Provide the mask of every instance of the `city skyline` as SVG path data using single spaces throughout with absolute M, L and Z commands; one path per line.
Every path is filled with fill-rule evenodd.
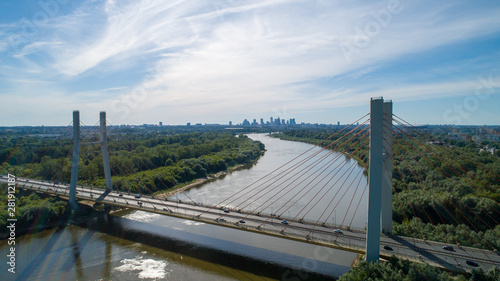
M 370 3 L 355 1 L 340 3 L 321 1 L 262 1 L 224 0 L 179 2 L 165 1 L 70 1 L 48 0 L 32 2 L 7 1 L 0 3 L 0 95 L 3 106 L 0 112 L 0 126 L 63 126 L 71 122 L 71 111 L 80 110 L 83 120 L 90 124 L 98 121 L 98 111 L 106 111 L 112 124 L 141 124 L 162 122 L 173 125 L 200 122 L 225 124 L 230 120 L 242 120 L 251 116 L 279 116 L 286 119 L 295 118 L 305 123 L 348 124 L 369 112 L 369 98 L 379 96 L 393 100 L 395 114 L 414 124 L 500 125 L 500 116 L 497 111 L 500 100 L 500 23 L 500 5 L 496 2 L 445 2 L 389 0 Z

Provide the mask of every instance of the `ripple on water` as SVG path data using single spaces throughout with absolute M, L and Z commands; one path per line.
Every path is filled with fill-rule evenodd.
M 130 214 L 128 214 L 122 217 L 124 218 L 137 221 L 144 222 L 151 222 L 156 220 L 160 218 L 162 216 L 161 215 L 153 213 L 141 211 L 137 211 Z
M 168 274 L 166 269 L 167 263 L 168 262 L 151 259 L 145 259 L 141 256 L 136 256 L 135 258 L 129 259 L 124 259 L 119 262 L 123 264 L 115 268 L 114 271 L 127 272 L 134 272 L 139 271 L 138 275 L 137 277 L 141 279 L 151 278 L 152 279 L 161 278 L 165 278 Z
M 196 226 L 200 225 L 204 225 L 204 223 L 200 222 L 193 221 L 187 220 L 186 220 L 182 222 L 184 223 L 182 224 L 191 225 L 189 226 L 193 225 Z

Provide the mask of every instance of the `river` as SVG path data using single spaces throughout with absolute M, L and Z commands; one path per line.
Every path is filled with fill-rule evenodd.
M 294 241 L 242 231 L 139 211 L 123 211 L 110 216 L 95 219 L 82 226 L 68 226 L 25 235 L 16 238 L 16 274 L 9 273 L 5 262 L 0 263 L 0 280 L 192 280 L 311 280 L 339 276 L 348 271 L 356 255 L 352 253 Z M 309 144 L 279 140 L 260 134 L 250 134 L 251 138 L 262 141 L 266 146 L 267 152 L 253 167 L 232 172 L 221 179 L 190 189 L 186 193 L 193 201 L 215 204 L 219 203 L 239 190 L 307 150 L 313 148 Z M 306 203 L 312 199 L 314 195 L 306 195 L 300 200 L 289 200 L 295 193 L 283 191 L 283 196 L 276 192 L 262 198 L 251 197 L 252 204 L 246 208 L 252 210 L 262 208 L 262 212 L 276 212 L 285 201 L 298 203 L 281 209 L 283 216 L 291 218 L 304 216 Z M 345 217 L 350 221 L 347 203 L 342 203 L 331 213 L 335 215 L 326 219 L 330 223 L 339 223 Z M 366 198 L 361 198 L 358 214 L 352 222 L 352 226 L 363 227 L 366 215 Z M 304 219 L 315 220 L 320 218 L 323 210 L 318 207 L 309 212 Z M 324 196 L 326 201 L 319 201 L 317 206 L 326 206 L 333 194 L 341 188 L 339 180 L 338 186 Z M 0 255 L 4 261 L 9 251 L 7 241 L 0 241 Z M 347 163 L 342 174 L 354 162 L 342 156 L 338 161 Z M 324 184 L 318 179 L 314 182 L 313 194 Z M 264 198 L 280 199 L 267 207 Z M 351 178 L 362 169 L 354 165 Z M 228 207 L 241 205 L 239 201 L 233 201 Z M 325 155 L 327 159 L 333 160 L 337 154 Z M 355 191 L 347 191 L 345 196 L 352 197 Z M 325 175 L 332 171 L 327 168 Z M 361 187 L 356 193 L 360 196 Z M 366 181 L 361 175 L 361 182 Z

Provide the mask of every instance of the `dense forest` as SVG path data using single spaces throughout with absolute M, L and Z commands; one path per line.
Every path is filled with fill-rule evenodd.
M 496 142 L 476 143 L 470 139 L 459 141 L 447 138 L 444 134 L 436 135 L 414 132 L 399 132 L 393 136 L 393 234 L 489 249 L 500 249 L 500 225 L 498 217 L 500 194 L 500 153 L 493 154 L 487 151 L 480 152 L 480 148 L 487 144 L 500 146 Z M 361 128 L 344 137 L 335 134 L 339 130 L 290 130 L 274 135 L 282 139 L 306 142 L 337 150 L 358 160 L 362 166 L 367 167 L 368 155 L 366 151 L 368 147 L 366 132 Z
M 147 134 L 140 134 L 122 135 L 119 139 L 113 140 L 108 143 L 111 170 L 115 187 L 121 189 L 140 190 L 144 192 L 169 188 L 178 184 L 225 170 L 229 167 L 240 164 L 250 164 L 263 154 L 264 146 L 259 142 L 254 141 L 243 135 L 235 136 L 229 133 L 220 132 L 192 133 L 169 136 L 158 136 Z M 38 138 L 23 137 L 19 138 L 2 138 L 3 147 L 0 151 L 1 174 L 10 173 L 20 177 L 27 177 L 64 182 L 68 182 L 71 174 L 72 146 L 72 140 L 42 140 Z M 85 145 L 81 147 L 79 169 L 79 183 L 99 187 L 105 187 L 102 157 L 99 145 Z
M 264 145 L 243 135 L 236 136 L 227 132 L 194 132 L 167 136 L 156 134 L 121 134 L 119 138 L 111 137 L 108 144 L 113 185 L 114 189 L 148 194 L 170 190 L 198 178 L 206 177 L 217 172 L 225 171 L 230 167 L 237 165 L 246 165 L 255 162 L 264 152 Z M 10 136 L 1 138 L 0 161 L 1 165 L 0 174 L 10 173 L 18 177 L 25 177 L 63 182 L 69 182 L 70 177 L 73 145 L 71 140 L 65 139 L 52 140 L 26 136 Z M 39 195 L 33 194 L 18 197 L 17 210 L 20 221 L 32 221 L 34 217 L 47 219 L 62 217 L 67 203 L 51 198 L 42 199 Z M 102 157 L 99 145 L 82 145 L 80 156 L 78 183 L 101 188 L 105 187 Z M 1 200 L 0 225 L 4 226 L 7 216 L 7 200 Z M 0 199 L 6 196 L 7 189 L 5 183 L 1 188 Z M 92 143 L 98 140 L 91 137 L 84 142 Z

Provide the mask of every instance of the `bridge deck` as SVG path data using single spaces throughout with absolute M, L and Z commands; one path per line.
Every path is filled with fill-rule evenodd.
M 365 253 L 366 234 L 361 231 L 351 231 L 342 229 L 340 233 L 334 228 L 317 225 L 309 222 L 301 222 L 289 221 L 288 225 L 282 223 L 283 218 L 270 217 L 269 215 L 259 215 L 243 212 L 231 211 L 227 213 L 222 209 L 217 207 L 155 198 L 151 196 L 142 196 L 138 198 L 133 194 L 112 192 L 101 202 L 106 204 L 152 212 L 228 227 L 310 243 L 361 253 Z M 381 235 L 381 257 L 394 255 L 417 261 L 425 261 L 451 270 L 462 271 L 468 271 L 473 268 L 466 264 L 467 260 L 476 262 L 481 268 L 488 270 L 494 265 L 500 266 L 500 255 L 496 252 L 467 247 L 454 246 L 454 251 L 442 250 L 443 243 L 427 241 L 392 235 Z M 69 186 L 62 184 L 56 184 L 52 182 L 21 178 L 16 178 L 16 187 L 57 195 L 69 195 Z M 77 186 L 77 192 L 76 197 L 81 200 L 95 201 L 105 190 L 81 186 Z M 0 182 L 7 182 L 6 176 L 1 176 Z M 386 250 L 382 246 L 390 246 L 393 250 Z

